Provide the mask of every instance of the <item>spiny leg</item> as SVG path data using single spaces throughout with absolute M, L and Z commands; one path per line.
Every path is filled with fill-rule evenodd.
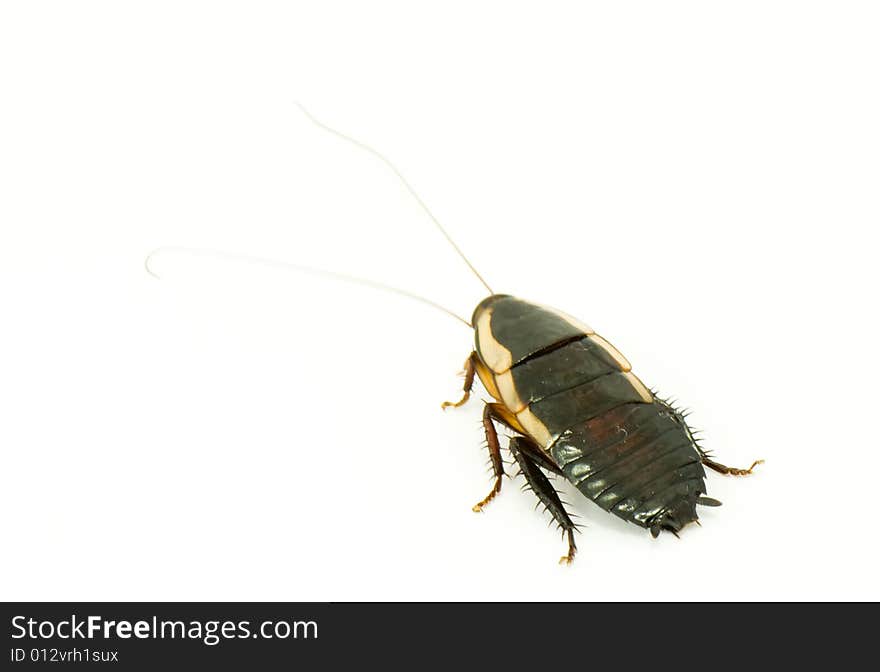
M 493 409 L 491 404 L 486 404 L 484 408 L 482 421 L 485 433 L 494 474 L 495 481 L 492 489 L 486 497 L 471 508 L 475 512 L 481 512 L 483 507 L 487 504 L 500 492 L 502 480 L 505 473 L 503 468 L 503 464 L 497 431 L 493 423 Z
M 528 485 L 551 514 L 568 538 L 568 553 L 560 558 L 560 564 L 570 564 L 574 558 L 577 550 L 574 538 L 575 525 L 572 521 L 557 493 L 547 477 L 540 469 L 537 463 L 529 457 L 533 450 L 529 440 L 523 437 L 512 437 L 509 444 L 509 449 L 515 458 Z
M 503 404 L 491 402 L 485 404 L 482 421 L 495 477 L 495 482 L 492 490 L 487 497 L 473 507 L 473 511 L 481 512 L 484 505 L 490 501 L 501 491 L 501 480 L 504 474 L 499 442 L 497 433 L 493 421 L 501 424 L 517 432 L 522 432 L 521 428 L 514 425 L 515 419 Z M 562 471 L 540 447 L 525 437 L 521 437 L 521 450 L 526 453 L 531 460 L 540 466 L 559 475 L 563 475 Z
M 537 443 L 526 437 L 516 437 L 517 441 L 517 449 L 524 453 L 527 458 L 544 469 L 561 476 L 564 476 L 564 472 L 559 467 L 540 447 Z
M 751 475 L 753 470 L 758 465 L 764 463 L 763 459 L 755 460 L 748 469 L 743 469 L 731 467 L 718 463 L 711 459 L 709 454 L 700 447 L 694 437 L 694 432 L 687 423 L 684 414 L 667 401 L 659 398 L 655 394 L 655 399 L 666 407 L 673 415 L 679 424 L 684 427 L 697 450 L 700 456 L 703 465 L 719 473 L 728 475 L 739 476 Z
M 447 401 L 443 402 L 441 407 L 445 409 L 449 407 L 460 407 L 469 399 L 471 390 L 473 386 L 475 375 L 475 364 L 476 352 L 472 352 L 468 357 L 464 364 L 464 374 L 465 378 L 463 388 L 463 397 L 457 402 L 451 402 Z

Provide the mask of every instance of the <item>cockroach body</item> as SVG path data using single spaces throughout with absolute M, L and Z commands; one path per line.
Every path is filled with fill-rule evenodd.
M 478 512 L 499 493 L 504 473 L 495 421 L 516 433 L 508 446 L 528 484 L 568 536 L 569 550 L 561 560 L 570 563 L 576 551 L 573 532 L 577 529 L 543 470 L 565 477 L 589 500 L 623 519 L 649 529 L 655 538 L 662 529 L 676 534 L 684 525 L 697 520 L 696 504 L 716 506 L 721 503 L 705 496 L 704 465 L 723 473 L 741 475 L 752 472 L 720 465 L 701 449 L 681 413 L 651 391 L 632 373 L 630 364 L 620 352 L 588 326 L 559 311 L 506 295 L 493 294 L 477 305 L 471 322 L 475 331 L 475 348 L 465 364 L 466 379 L 463 399 L 455 403 L 445 402 L 444 407 L 462 405 L 468 398 L 475 373 L 496 402 L 485 404 L 483 422 L 495 477 L 494 489 L 473 508 Z

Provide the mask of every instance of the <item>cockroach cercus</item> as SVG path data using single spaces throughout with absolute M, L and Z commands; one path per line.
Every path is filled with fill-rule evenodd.
M 505 472 L 496 422 L 514 433 L 507 446 L 529 487 L 567 536 L 568 550 L 559 562 L 569 564 L 576 554 L 575 524 L 545 472 L 568 479 L 583 495 L 604 510 L 648 530 L 655 539 L 663 529 L 676 535 L 687 524 L 698 520 L 696 505 L 717 506 L 721 503 L 706 496 L 704 466 L 723 474 L 738 476 L 749 475 L 760 460 L 747 469 L 732 468 L 714 461 L 696 440 L 682 413 L 647 387 L 632 371 L 629 362 L 616 348 L 587 325 L 559 310 L 493 291 L 399 171 L 385 156 L 368 146 L 323 124 L 302 108 L 303 113 L 320 128 L 373 154 L 390 168 L 488 292 L 469 320 L 422 296 L 360 278 L 289 264 L 282 265 L 398 293 L 448 313 L 474 330 L 474 348 L 465 361 L 463 394 L 457 402 L 443 402 L 443 408 L 460 407 L 468 401 L 476 376 L 494 400 L 483 405 L 482 422 L 495 480 L 489 494 L 472 507 L 478 513 L 499 494 Z M 150 273 L 149 261 L 159 250 L 148 256 L 144 264 Z

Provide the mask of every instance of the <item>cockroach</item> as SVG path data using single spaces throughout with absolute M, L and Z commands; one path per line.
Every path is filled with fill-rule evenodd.
M 401 173 L 386 157 L 367 145 L 320 122 L 299 105 L 304 114 L 318 126 L 374 155 L 388 166 L 488 292 L 468 320 L 436 302 L 409 292 L 360 278 L 290 264 L 286 266 L 388 290 L 422 302 L 451 315 L 473 329 L 475 346 L 465 362 L 463 394 L 457 402 L 443 402 L 443 409 L 462 406 L 469 400 L 476 377 L 495 401 L 483 403 L 482 423 L 495 480 L 489 493 L 471 508 L 479 513 L 500 493 L 505 470 L 496 423 L 512 431 L 507 447 L 527 484 L 567 538 L 567 551 L 559 563 L 570 565 L 577 551 L 574 534 L 578 529 L 546 474 L 563 477 L 603 510 L 649 530 L 654 539 L 664 530 L 676 535 L 687 524 L 698 521 L 696 505 L 719 506 L 720 501 L 707 497 L 704 466 L 725 475 L 748 476 L 762 460 L 756 460 L 748 469 L 731 468 L 713 460 L 697 441 L 682 412 L 646 386 L 632 371 L 629 361 L 608 341 L 582 322 L 559 310 L 493 291 Z
M 476 374 L 495 401 L 484 404 L 483 424 L 495 478 L 489 494 L 472 508 L 479 513 L 500 491 L 504 472 L 495 422 L 515 432 L 507 445 L 528 485 L 568 537 L 568 552 L 559 562 L 570 564 L 576 553 L 574 533 L 577 528 L 544 471 L 565 477 L 589 500 L 626 521 L 649 529 L 655 539 L 663 529 L 677 536 L 682 527 L 697 520 L 696 505 L 717 506 L 721 503 L 706 496 L 704 465 L 723 474 L 749 475 L 760 460 L 747 469 L 732 468 L 714 461 L 699 445 L 683 414 L 644 385 L 632 371 L 629 361 L 610 343 L 585 324 L 560 311 L 494 292 L 477 306 L 472 316 L 476 347 L 466 361 L 463 397 L 455 403 L 445 402 L 444 407 L 462 406 L 468 399 Z

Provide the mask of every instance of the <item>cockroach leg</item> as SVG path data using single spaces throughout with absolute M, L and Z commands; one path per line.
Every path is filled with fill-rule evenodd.
M 574 539 L 574 528 L 566 530 L 568 541 L 568 551 L 566 555 L 561 557 L 558 564 L 570 565 L 573 561 L 577 551 L 576 545 Z
M 565 475 L 558 465 L 542 450 L 538 444 L 525 437 L 516 437 L 519 439 L 517 448 L 523 452 L 530 460 L 546 470 L 564 477 Z
M 449 407 L 460 407 L 468 401 L 474 381 L 476 368 L 475 365 L 476 352 L 472 352 L 464 363 L 464 374 L 465 378 L 463 388 L 463 397 L 457 402 L 451 402 L 447 401 L 443 402 L 441 407 L 445 409 Z
M 686 422 L 685 415 L 673 406 L 669 402 L 655 397 L 656 401 L 666 407 L 680 425 L 684 428 L 701 458 L 701 463 L 705 466 L 719 473 L 727 475 L 740 476 L 750 475 L 756 466 L 763 463 L 765 460 L 755 460 L 748 469 L 743 469 L 731 467 L 716 462 L 710 458 L 708 453 L 701 448 L 694 437 L 694 432 Z
M 493 409 L 491 404 L 486 404 L 484 408 L 482 421 L 485 433 L 495 479 L 493 488 L 485 498 L 471 508 L 475 512 L 481 512 L 484 506 L 490 502 L 501 490 L 502 479 L 505 473 L 503 468 L 503 464 L 497 431 L 493 423 Z
M 512 437 L 509 444 L 509 449 L 516 460 L 529 487 L 544 505 L 567 536 L 568 544 L 568 553 L 560 558 L 560 564 L 570 564 L 573 560 L 577 551 L 574 536 L 576 528 L 558 495 L 547 477 L 541 470 L 538 462 L 531 459 L 534 450 L 529 439 L 522 437 Z
M 764 460 L 755 460 L 748 469 L 740 469 L 723 465 L 712 460 L 701 451 L 702 461 L 703 465 L 719 473 L 728 475 L 739 476 L 751 475 L 753 470 L 757 465 L 764 463 Z

